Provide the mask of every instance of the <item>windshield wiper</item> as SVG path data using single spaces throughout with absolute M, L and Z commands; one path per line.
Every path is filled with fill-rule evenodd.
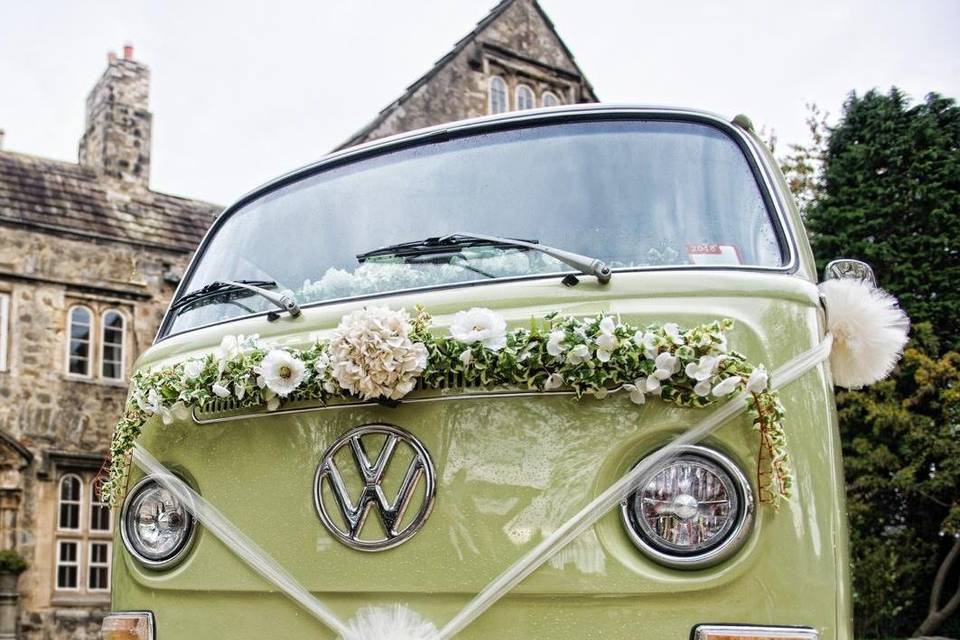
M 195 305 L 205 299 L 214 299 L 225 296 L 240 297 L 244 295 L 256 294 L 266 299 L 283 311 L 288 312 L 293 318 L 302 314 L 299 305 L 292 297 L 282 293 L 276 293 L 268 290 L 264 287 L 275 288 L 279 285 L 274 281 L 264 280 L 238 280 L 236 281 L 215 281 L 182 296 L 171 305 L 171 310 L 179 311 Z M 279 313 L 272 311 L 268 315 L 268 320 L 274 321 L 280 317 Z
M 459 232 L 450 235 L 392 245 L 357 255 L 358 261 L 362 263 L 371 257 L 384 256 L 406 257 L 430 254 L 460 252 L 463 248 L 476 247 L 520 248 L 542 252 L 572 267 L 582 274 L 595 276 L 601 285 L 610 282 L 612 272 L 609 266 L 601 260 L 541 244 L 536 240 L 523 240 L 465 232 Z

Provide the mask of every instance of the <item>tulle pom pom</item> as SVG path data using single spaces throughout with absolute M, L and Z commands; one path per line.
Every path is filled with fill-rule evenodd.
M 835 385 L 851 389 L 855 389 L 872 384 L 886 377 L 897 363 L 906 344 L 910 321 L 893 296 L 863 281 L 852 279 L 834 279 L 823 282 L 819 288 L 826 307 L 827 330 L 833 337 L 830 365 Z
M 355 616 L 348 624 L 348 631 L 341 640 L 431 640 L 437 636 L 437 630 L 434 624 L 417 613 L 402 605 L 397 604 L 391 606 L 367 607 L 360 609 Z

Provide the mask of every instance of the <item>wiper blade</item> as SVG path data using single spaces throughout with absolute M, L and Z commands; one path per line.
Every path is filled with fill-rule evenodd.
M 519 248 L 541 252 L 558 260 L 572 267 L 582 274 L 595 276 L 600 284 L 606 284 L 611 280 L 612 271 L 606 263 L 598 259 L 541 244 L 536 240 L 523 240 L 465 232 L 460 232 L 450 235 L 388 246 L 356 256 L 361 263 L 374 256 L 388 256 L 405 257 L 436 253 L 458 252 L 467 247 L 481 246 L 505 248 Z
M 213 300 L 220 297 L 229 296 L 233 298 L 254 294 L 259 295 L 269 301 L 282 310 L 288 312 L 293 318 L 302 314 L 298 304 L 292 297 L 285 294 L 270 291 L 265 287 L 274 288 L 278 286 L 275 281 L 265 280 L 238 280 L 236 281 L 215 281 L 182 296 L 171 305 L 171 310 L 178 311 L 193 306 L 205 299 Z M 279 319 L 279 314 L 271 311 L 267 318 L 272 321 Z
M 425 239 L 390 245 L 361 254 L 356 256 L 360 264 L 366 262 L 369 258 L 385 256 L 404 257 L 446 253 L 456 253 L 465 248 L 478 246 L 500 248 L 509 248 L 518 247 L 517 243 L 524 243 L 524 246 L 531 244 L 538 244 L 538 240 L 528 240 L 504 238 L 497 242 L 474 237 L 467 237 L 461 233 L 447 236 L 430 237 Z

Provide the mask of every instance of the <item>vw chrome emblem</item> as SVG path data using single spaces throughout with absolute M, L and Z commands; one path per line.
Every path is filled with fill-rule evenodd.
M 380 551 L 396 547 L 412 537 L 424 524 L 432 509 L 436 492 L 436 472 L 429 453 L 413 435 L 399 428 L 383 424 L 372 424 L 354 428 L 337 439 L 326 451 L 317 469 L 314 490 L 315 505 L 320 519 L 333 536 L 343 544 L 360 551 Z M 366 522 L 371 511 L 377 511 L 380 532 L 375 524 Z M 415 499 L 422 496 L 416 514 L 406 518 L 408 509 L 416 504 Z M 375 443 L 382 443 L 372 462 L 368 447 Z M 395 459 L 408 460 L 406 470 L 390 463 Z M 352 477 L 345 477 L 350 472 L 350 456 L 357 473 Z M 357 501 L 353 502 L 352 495 L 357 495 L 357 485 L 361 485 Z M 389 498 L 384 484 L 393 488 Z M 328 502 L 335 502 L 334 512 Z

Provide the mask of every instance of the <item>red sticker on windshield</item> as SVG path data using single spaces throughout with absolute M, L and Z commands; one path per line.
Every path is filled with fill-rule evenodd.
M 741 265 L 742 261 L 737 247 L 733 245 L 727 245 L 715 243 L 691 243 L 686 245 L 686 250 L 691 262 L 696 265 Z

